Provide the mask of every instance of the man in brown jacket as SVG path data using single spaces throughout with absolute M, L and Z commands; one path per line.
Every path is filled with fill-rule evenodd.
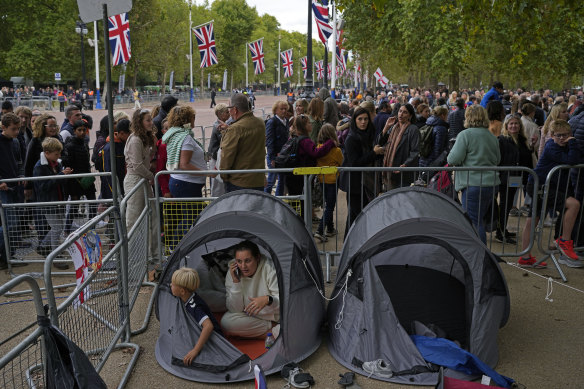
M 250 108 L 248 98 L 242 94 L 235 94 L 231 98 L 228 108 L 230 115 L 234 121 L 227 129 L 222 138 L 221 143 L 220 170 L 234 170 L 265 169 L 265 125 L 262 119 L 254 116 Z M 221 174 L 227 192 L 243 189 L 254 189 L 263 191 L 265 179 L 265 173 L 238 173 L 234 174 Z

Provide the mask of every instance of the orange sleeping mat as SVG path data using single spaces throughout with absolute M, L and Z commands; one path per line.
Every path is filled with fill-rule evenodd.
M 265 341 L 261 339 L 245 339 L 227 336 L 227 340 L 243 353 L 248 355 L 252 361 L 260 356 L 266 351 L 265 346 Z M 220 324 L 223 313 L 214 313 L 213 314 Z

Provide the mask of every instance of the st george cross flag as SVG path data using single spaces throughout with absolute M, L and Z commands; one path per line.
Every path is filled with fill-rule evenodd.
M 130 32 L 129 23 L 127 13 L 123 13 L 108 18 L 109 37 L 110 47 L 113 59 L 113 66 L 126 63 L 131 59 Z
M 251 53 L 252 59 L 254 66 L 254 74 L 262 74 L 265 70 L 264 58 L 263 47 L 263 38 L 255 41 L 248 44 Z
M 326 46 L 327 39 L 332 35 L 333 29 L 329 23 L 329 18 L 327 2 L 323 0 L 322 4 L 317 2 L 316 0 L 313 0 L 312 5 L 314 15 L 320 39 Z
M 307 77 L 307 70 L 308 72 L 307 65 L 307 57 L 305 56 L 300 59 L 303 72 L 305 80 Z
M 377 69 L 374 74 L 375 79 L 381 84 L 385 86 L 389 81 L 383 74 L 380 68 L 377 68 Z
M 292 48 L 281 53 L 282 65 L 285 71 L 284 76 L 285 78 L 292 77 L 293 75 L 293 65 L 292 52 Z
M 213 23 L 209 23 L 207 24 L 193 29 L 193 33 L 194 33 L 197 40 L 201 58 L 201 63 L 200 68 L 210 67 L 211 66 L 218 63 L 216 51 L 213 27 Z
M 321 61 L 317 61 L 315 64 L 317 75 L 317 79 L 319 80 L 323 78 L 324 77 L 324 73 L 323 62 L 321 59 Z
M 331 79 L 331 65 L 329 62 L 327 65 L 327 79 Z

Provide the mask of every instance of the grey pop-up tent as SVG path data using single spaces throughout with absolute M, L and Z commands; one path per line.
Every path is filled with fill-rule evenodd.
M 226 268 L 226 262 L 230 247 L 243 240 L 251 240 L 259 246 L 261 253 L 273 262 L 278 275 L 281 327 L 279 336 L 271 348 L 253 360 L 253 364 L 259 364 L 267 375 L 276 372 L 290 361 L 300 362 L 314 352 L 320 345 L 319 329 L 324 318 L 324 301 L 317 288 L 324 290 L 322 270 L 314 241 L 300 218 L 285 202 L 273 196 L 257 191 L 248 190 L 229 193 L 212 202 L 201 214 L 195 226 L 187 233 L 176 247 L 161 276 L 156 311 L 160 324 L 160 332 L 156 347 L 156 357 L 160 365 L 172 374 L 192 381 L 213 383 L 241 381 L 255 378 L 250 357 L 238 349 L 228 340 L 213 333 L 191 366 L 185 367 L 181 361 L 186 352 L 192 348 L 201 330 L 191 317 L 185 314 L 183 304 L 170 294 L 170 283 L 173 272 L 180 267 L 187 266 L 198 270 L 201 280 L 200 294 L 214 312 L 221 311 L 221 299 L 225 292 L 221 290 Z M 214 274 L 222 267 L 223 271 L 218 283 Z
M 422 328 L 430 328 L 455 341 L 493 368 L 498 360 L 497 333 L 509 317 L 509 297 L 506 282 L 496 258 L 480 240 L 468 217 L 453 200 L 436 191 L 418 187 L 393 190 L 371 202 L 356 219 L 347 236 L 342 250 L 333 296 L 347 288 L 346 297 L 339 296 L 328 305 L 328 314 L 330 339 L 329 350 L 338 362 L 360 374 L 370 375 L 362 369 L 363 363 L 383 359 L 395 374 L 392 378 L 371 377 L 397 383 L 425 385 L 434 385 L 437 381 L 436 369 L 426 363 L 410 338 Z

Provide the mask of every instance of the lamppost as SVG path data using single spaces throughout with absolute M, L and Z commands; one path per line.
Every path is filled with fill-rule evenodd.
M 82 80 L 81 87 L 84 92 L 87 90 L 86 74 L 85 70 L 85 66 L 84 43 L 84 37 L 88 32 L 87 26 L 82 21 L 78 21 L 76 23 L 75 32 L 80 35 L 81 49 L 82 72 Z
M 279 64 L 278 63 L 278 59 L 274 60 L 274 66 L 275 70 L 274 75 L 274 96 L 276 96 L 278 95 L 277 88 L 277 76 L 278 68 Z

